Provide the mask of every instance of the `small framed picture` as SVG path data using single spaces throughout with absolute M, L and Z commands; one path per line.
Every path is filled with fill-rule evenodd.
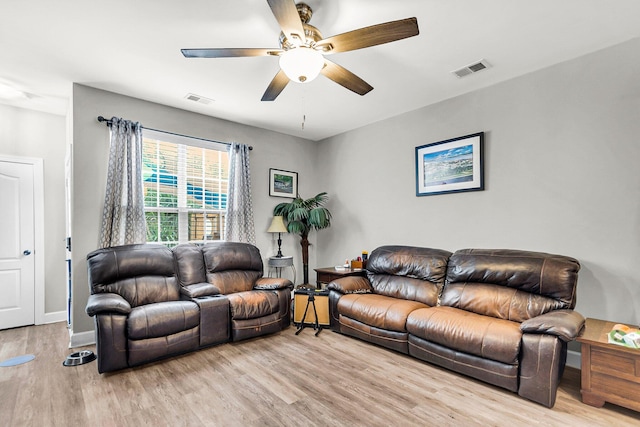
M 298 194 L 297 188 L 298 186 L 298 176 L 297 172 L 286 171 L 270 168 L 269 173 L 269 195 L 275 197 L 296 198 Z
M 421 146 L 415 148 L 416 166 L 416 196 L 424 196 L 457 192 L 484 190 L 483 155 L 484 132 L 473 134 Z

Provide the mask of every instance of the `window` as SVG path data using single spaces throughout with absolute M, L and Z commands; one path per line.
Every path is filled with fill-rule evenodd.
M 207 241 L 223 239 L 228 189 L 228 171 L 229 163 L 226 145 L 182 136 L 153 131 L 145 129 L 143 133 L 143 164 L 144 198 L 148 242 L 159 242 L 170 247 L 187 242 L 203 243 Z

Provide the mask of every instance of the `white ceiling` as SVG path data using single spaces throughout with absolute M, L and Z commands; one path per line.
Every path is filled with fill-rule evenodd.
M 2 0 L 0 20 L 0 80 L 29 93 L 29 100 L 3 103 L 61 114 L 67 112 L 73 82 L 171 106 L 314 140 L 318 140 L 567 60 L 640 36 L 640 0 L 307 0 L 314 12 L 311 22 L 326 37 L 370 25 L 416 16 L 421 35 L 392 43 L 331 56 L 331 60 L 349 69 L 375 88 L 362 98 L 322 76 L 307 84 L 290 83 L 273 103 L 259 101 L 278 68 L 277 57 L 206 59 L 185 59 L 179 48 L 226 47 L 278 47 L 279 27 L 265 0 L 124 0 L 98 1 L 76 0 Z M 493 67 L 459 80 L 451 71 L 485 58 Z M 216 100 L 207 106 L 184 99 L 189 92 Z M 303 115 L 307 120 L 302 130 Z

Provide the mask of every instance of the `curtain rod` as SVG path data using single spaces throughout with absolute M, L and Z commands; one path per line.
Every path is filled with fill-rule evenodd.
M 218 141 L 202 138 L 190 136 L 167 131 L 149 128 L 143 126 L 143 129 L 147 129 L 153 131 L 177 136 L 191 138 L 204 141 L 222 144 L 230 146 L 233 144 L 226 142 Z M 107 119 L 102 116 L 97 117 L 98 122 L 104 122 L 109 127 L 112 123 L 110 119 Z M 249 151 L 253 150 L 253 146 L 249 146 Z

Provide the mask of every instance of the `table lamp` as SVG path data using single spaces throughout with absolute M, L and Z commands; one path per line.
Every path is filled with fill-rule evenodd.
M 281 251 L 281 244 L 282 242 L 281 237 L 281 233 L 287 233 L 288 231 L 284 223 L 283 216 L 274 216 L 270 225 L 267 232 L 274 233 L 278 233 L 278 252 L 276 256 L 278 258 L 284 257 Z

